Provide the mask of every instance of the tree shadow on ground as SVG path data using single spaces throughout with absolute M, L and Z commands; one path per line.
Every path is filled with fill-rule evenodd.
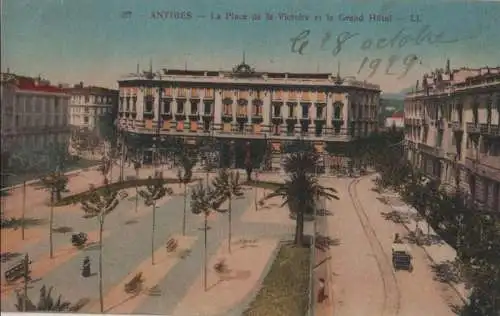
M 326 209 L 319 209 L 316 211 L 316 215 L 321 216 L 333 216 L 334 214 L 330 211 Z
M 464 281 L 463 277 L 461 277 L 460 272 L 458 265 L 453 261 L 447 260 L 440 263 L 431 264 L 431 268 L 434 274 L 434 280 L 444 283 L 454 283 L 456 284 Z
M 23 222 L 22 218 L 11 218 L 2 221 L 2 228 L 10 228 L 16 230 L 22 227 Z M 24 218 L 24 227 L 27 228 L 34 226 L 39 226 L 43 225 L 47 223 L 46 219 L 27 217 L 29 218 Z
M 15 252 L 3 252 L 1 253 L 0 254 L 0 262 L 5 263 L 9 261 L 19 257 L 23 254 Z
M 59 233 L 64 234 L 69 233 L 74 231 L 72 227 L 66 226 L 61 226 L 51 230 L 55 233 Z
M 392 222 L 400 224 L 409 224 L 410 222 L 408 216 L 401 212 L 394 210 L 393 211 L 387 212 L 381 212 L 381 216 L 386 220 L 392 221 Z
M 383 204 L 387 205 L 388 203 L 387 199 L 383 197 L 377 197 L 375 198 Z
M 330 236 L 326 236 L 318 233 L 316 233 L 316 238 L 315 243 L 316 249 L 321 250 L 319 251 L 325 252 L 334 246 L 338 246 L 341 244 L 339 238 L 331 238 Z
M 418 238 L 416 232 L 414 231 L 410 231 L 403 239 L 407 241 L 407 242 L 411 244 L 415 244 L 421 246 L 425 246 L 440 245 L 444 244 L 444 242 L 441 238 L 440 236 L 433 234 L 424 234 L 422 233 Z
M 130 219 L 132 220 L 128 220 L 123 223 L 126 225 L 130 225 L 138 223 L 138 220 L 136 219 Z

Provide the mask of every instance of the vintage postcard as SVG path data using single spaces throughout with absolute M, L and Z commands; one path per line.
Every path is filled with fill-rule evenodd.
M 345 316 L 500 315 L 500 1 L 424 1 L 272 0 L 266 1 L 188 0 L 2 0 L 1 9 L 1 313 L 36 312 L 233 316 Z

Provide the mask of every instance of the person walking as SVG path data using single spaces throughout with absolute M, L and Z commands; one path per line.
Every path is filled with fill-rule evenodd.
M 89 277 L 91 273 L 91 266 L 90 259 L 87 255 L 84 259 L 82 269 L 82 276 L 85 277 Z
M 318 295 L 317 299 L 318 303 L 322 303 L 328 296 L 326 294 L 326 288 L 325 279 L 323 278 L 319 278 L 319 284 Z

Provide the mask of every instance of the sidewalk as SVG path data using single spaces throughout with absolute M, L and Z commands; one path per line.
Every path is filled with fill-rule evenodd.
M 384 199 L 393 212 L 399 215 L 403 219 L 401 222 L 408 232 L 415 232 L 417 228 L 421 229 L 426 235 L 428 228 L 428 223 L 423 219 L 418 222 L 414 221 L 418 214 L 415 209 L 405 204 L 395 192 L 387 192 L 380 194 Z M 454 248 L 440 239 L 431 226 L 428 231 L 430 236 L 437 236 L 439 240 L 438 242 L 431 242 L 430 245 L 421 245 L 429 260 L 435 265 L 445 265 L 456 260 L 457 254 Z M 447 282 L 465 303 L 468 301 L 469 292 L 466 288 L 463 282 L 456 283 L 451 281 Z

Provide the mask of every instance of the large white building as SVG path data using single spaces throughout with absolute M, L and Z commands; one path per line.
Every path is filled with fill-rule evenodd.
M 476 202 L 482 207 L 500 211 L 500 67 L 492 68 L 485 67 L 478 69 L 463 68 L 451 70 L 448 62 L 446 68 L 424 75 L 422 81 L 417 83 L 414 92 L 408 94 L 405 100 L 405 136 L 408 146 L 410 160 L 429 174 L 439 179 L 450 188 L 458 186 L 469 192 Z
M 15 75 L 10 73 L 1 73 L 1 80 L 1 126 L 2 152 L 7 153 L 11 156 L 22 155 L 25 160 L 29 158 L 28 165 L 36 164 L 38 159 L 37 153 L 49 148 L 51 144 L 67 144 L 70 136 L 70 131 L 68 117 L 68 109 L 69 97 L 62 88 L 51 85 L 49 81 L 38 78 L 33 78 Z
M 344 79 L 332 73 L 285 73 L 257 72 L 243 61 L 230 71 L 180 70 L 164 69 L 161 74 L 154 74 L 150 72 L 120 81 L 119 124 L 123 130 L 152 138 L 157 132 L 160 136 L 175 135 L 190 138 L 211 136 L 219 139 L 248 140 L 256 141 L 265 139 L 271 143 L 275 152 L 282 152 L 284 142 L 299 138 L 312 142 L 318 151 L 322 151 L 327 143 L 345 143 L 370 134 L 378 128 L 377 123 L 380 91 L 379 86 L 365 82 Z

